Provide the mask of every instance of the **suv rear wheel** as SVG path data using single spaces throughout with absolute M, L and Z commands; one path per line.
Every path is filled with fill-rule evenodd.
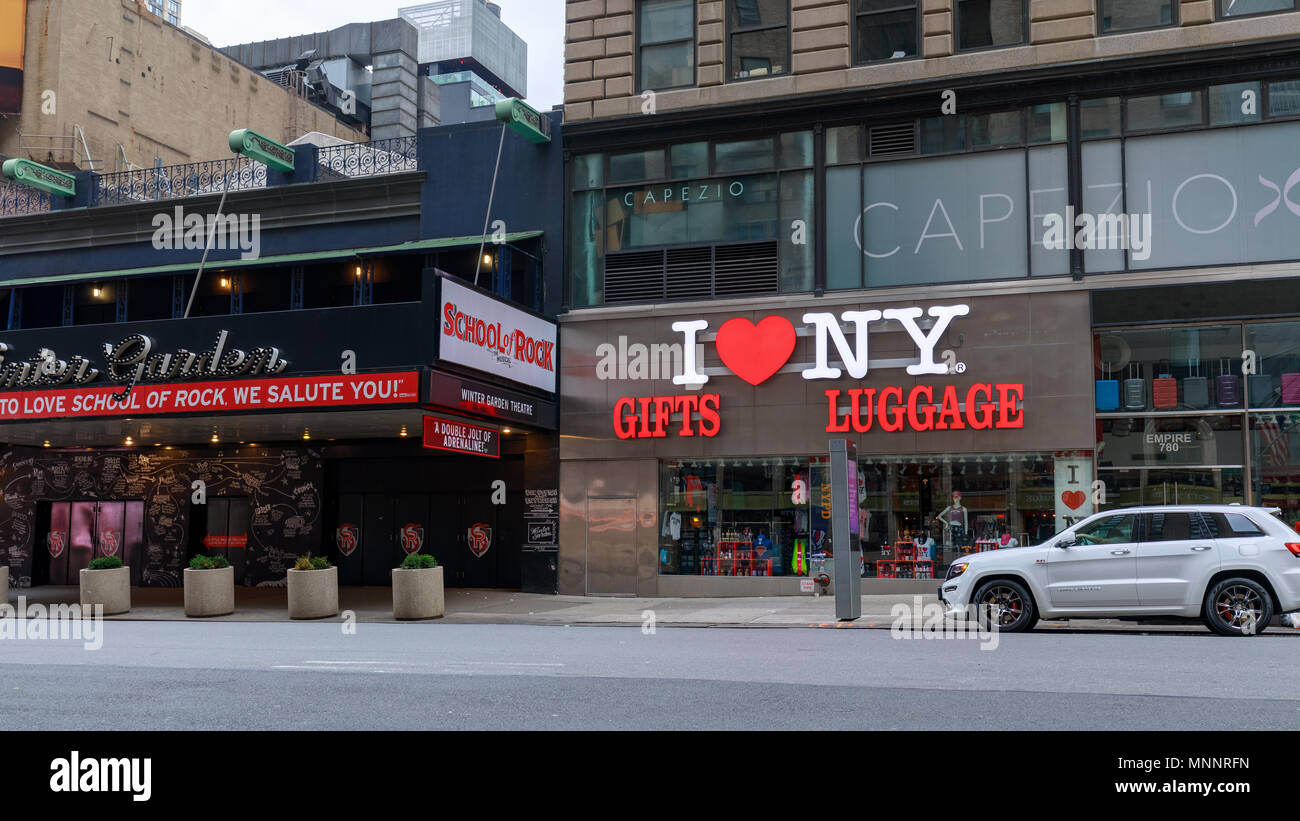
M 1227 636 L 1251 636 L 1264 631 L 1273 617 L 1273 603 L 1270 595 L 1260 584 L 1248 578 L 1235 577 L 1225 579 L 1212 586 L 1207 592 L 1203 606 L 1203 617 L 1208 627 L 1215 632 Z
M 993 624 L 1001 632 L 1021 632 L 1030 630 L 1039 620 L 1032 597 L 1022 585 L 1011 580 L 999 579 L 982 584 L 977 590 L 972 600 L 977 609 L 977 618 L 981 626 L 987 628 Z

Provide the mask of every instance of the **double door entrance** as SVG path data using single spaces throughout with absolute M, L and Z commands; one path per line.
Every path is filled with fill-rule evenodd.
M 33 585 L 79 585 L 79 571 L 86 568 L 94 558 L 115 556 L 130 568 L 132 586 L 139 586 L 142 571 L 143 517 L 143 502 L 60 501 L 40 503 L 37 520 L 43 525 L 44 547 L 36 551 L 33 566 Z
M 391 572 L 408 554 L 422 553 L 434 556 L 444 569 L 444 585 L 451 587 L 495 587 L 504 584 L 503 571 L 512 560 L 517 567 L 520 553 L 514 534 L 501 531 L 501 507 L 492 505 L 483 493 L 472 496 L 444 493 L 400 494 L 340 494 L 333 534 L 340 585 L 391 586 Z

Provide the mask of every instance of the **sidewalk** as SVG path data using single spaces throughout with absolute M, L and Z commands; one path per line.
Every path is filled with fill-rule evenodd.
M 890 611 L 895 605 L 936 604 L 937 596 L 908 593 L 862 596 L 861 618 L 854 622 L 837 622 L 834 597 L 792 596 L 739 598 L 629 598 L 562 596 L 495 590 L 447 589 L 445 617 L 425 623 L 492 624 L 641 626 L 648 622 L 647 610 L 653 613 L 655 627 L 838 628 L 889 629 L 895 620 Z M 286 588 L 241 588 L 236 588 L 236 611 L 232 615 L 192 621 L 255 622 L 288 621 Z M 177 588 L 132 588 L 132 611 L 106 619 L 148 621 L 185 621 L 182 590 Z M 340 588 L 340 611 L 352 611 L 358 623 L 397 623 L 391 612 L 391 588 Z M 1209 633 L 1208 629 L 1193 623 L 1157 625 L 1109 620 L 1041 621 L 1038 628 L 1100 631 Z M 77 587 L 41 587 L 10 590 L 10 603 L 16 605 L 18 595 L 26 596 L 28 604 L 75 603 L 78 599 Z M 1277 626 L 1270 633 L 1300 633 Z

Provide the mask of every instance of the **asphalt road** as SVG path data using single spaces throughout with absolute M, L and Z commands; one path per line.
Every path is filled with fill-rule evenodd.
M 361 624 L 348 636 L 334 623 L 108 622 L 102 649 L 88 651 L 78 641 L 0 640 L 0 730 L 231 729 L 925 729 L 1300 729 L 1300 644 L 1292 635 L 1231 639 L 1205 635 L 1042 633 L 1000 636 L 996 649 L 982 650 L 979 640 L 900 640 L 881 630 L 665 628 L 646 636 L 639 628 L 428 624 Z M 221 709 L 195 709 L 204 701 Z

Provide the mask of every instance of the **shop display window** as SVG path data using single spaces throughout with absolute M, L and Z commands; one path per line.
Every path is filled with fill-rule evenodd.
M 1099 413 L 1112 413 L 1193 410 L 1235 410 L 1244 407 L 1246 390 L 1259 390 L 1262 386 L 1259 380 L 1244 380 L 1241 371 L 1241 325 L 1223 325 L 1167 329 L 1108 331 L 1096 335 L 1094 349 L 1096 409 Z
M 1239 466 L 1243 463 L 1242 414 L 1207 414 L 1196 416 L 1152 416 L 1103 418 L 1098 420 L 1101 443 L 1098 454 L 1098 468 L 1119 467 L 1138 467 L 1155 468 L 1177 466 Z
M 1300 413 L 1264 413 L 1250 415 L 1250 434 L 1254 499 L 1257 505 L 1281 507 L 1284 520 L 1293 526 L 1300 521 Z
M 1246 503 L 1243 468 L 1125 469 L 1102 469 L 1097 474 L 1105 488 L 1105 501 L 1101 508 L 1110 509 L 1141 505 L 1186 504 L 1217 504 Z
M 955 558 L 973 552 L 1041 543 L 1069 524 L 1057 522 L 1056 466 L 1063 454 L 1037 452 L 923 456 L 865 456 L 858 459 L 856 493 L 863 575 L 896 578 L 938 578 Z M 659 572 L 666 575 L 806 576 L 831 566 L 835 547 L 831 535 L 830 482 L 828 457 L 786 457 L 666 460 L 661 462 Z M 1091 462 L 1091 452 L 1070 455 Z
M 1245 376 L 1248 384 L 1247 397 L 1250 408 L 1300 407 L 1300 322 L 1247 324 L 1245 348 L 1255 353 L 1256 373 Z

